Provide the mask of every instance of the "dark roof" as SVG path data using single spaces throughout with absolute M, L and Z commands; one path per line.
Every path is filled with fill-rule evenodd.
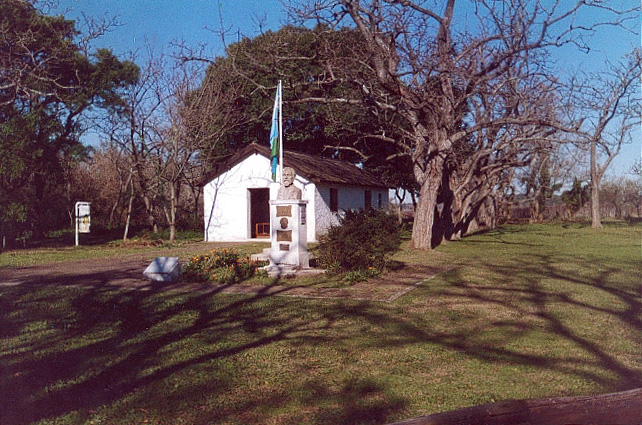
M 312 182 L 319 184 L 363 186 L 381 188 L 389 188 L 371 173 L 356 166 L 350 162 L 297 152 L 285 150 L 283 154 L 284 166 L 293 168 L 298 174 Z M 251 155 L 258 154 L 270 158 L 270 151 L 268 147 L 253 143 L 234 154 L 225 161 L 221 163 L 214 169 L 204 174 L 201 180 L 202 186 L 227 171 Z

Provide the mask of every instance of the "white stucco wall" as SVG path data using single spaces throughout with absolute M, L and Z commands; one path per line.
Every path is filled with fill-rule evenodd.
M 248 189 L 270 188 L 270 199 L 275 199 L 279 185 L 271 180 L 269 159 L 255 153 L 204 186 L 204 240 L 209 242 L 226 241 L 242 241 L 249 240 L 251 236 L 250 221 L 250 195 Z M 390 201 L 387 189 L 378 190 L 362 187 L 337 186 L 339 214 L 330 211 L 330 186 L 316 185 L 298 175 L 294 184 L 302 190 L 302 199 L 307 200 L 307 216 L 308 242 L 317 242 L 317 235 L 325 234 L 331 225 L 339 224 L 338 215 L 343 211 L 351 209 L 360 209 L 364 207 L 364 190 L 372 190 L 372 207 L 377 208 L 380 194 L 382 199 L 381 206 L 386 207 Z
M 330 206 L 330 187 L 326 186 L 318 185 L 315 192 L 316 216 L 316 234 L 321 235 L 326 233 L 331 226 L 339 224 L 339 219 L 337 213 L 331 211 Z M 339 199 L 341 198 L 339 192 Z
M 204 239 L 209 242 L 218 241 L 237 241 L 249 239 L 248 219 L 249 215 L 248 188 L 268 188 L 271 181 L 269 174 L 269 159 L 259 155 L 253 155 L 204 186 Z
M 261 155 L 254 154 L 207 184 L 203 187 L 204 201 L 204 240 L 208 242 L 227 241 L 244 241 L 250 239 L 251 235 L 250 222 L 250 205 L 248 189 L 263 188 L 270 188 L 270 199 L 276 199 L 278 184 L 272 182 L 270 168 L 269 159 Z M 315 185 L 298 175 L 294 184 L 302 190 L 302 199 L 308 200 L 308 241 L 313 242 L 317 240 L 315 231 L 316 221 L 315 214 L 310 213 L 315 210 Z
M 371 206 L 374 208 L 379 208 L 379 195 L 381 195 L 381 207 L 384 208 L 389 204 L 389 198 L 388 191 L 384 189 L 378 190 L 362 187 L 352 187 L 332 186 L 318 185 L 315 192 L 316 212 L 316 231 L 317 235 L 321 235 L 327 232 L 330 226 L 340 224 L 340 217 L 342 211 L 363 209 L 365 205 L 365 191 L 370 189 L 372 196 L 372 202 Z M 330 208 L 330 187 L 337 188 L 338 204 L 338 212 L 332 212 Z

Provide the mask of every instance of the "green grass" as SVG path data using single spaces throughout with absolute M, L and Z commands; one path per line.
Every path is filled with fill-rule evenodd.
M 175 255 L 185 260 L 195 255 L 200 255 L 217 246 L 235 246 L 242 255 L 248 255 L 259 252 L 270 245 L 264 242 L 257 242 L 237 244 L 224 244 L 202 243 L 186 240 L 172 244 L 166 243 L 151 245 L 133 239 L 125 244 L 118 241 L 99 245 L 63 246 L 9 250 L 0 254 L 0 270 L 4 267 L 23 267 L 53 263 L 68 262 L 85 259 L 106 258 L 139 254 L 143 255 L 168 256 Z
M 149 232 L 139 232 L 130 236 L 127 242 L 122 242 L 122 232 L 117 230 L 109 231 L 103 230 L 88 234 L 81 234 L 79 239 L 80 245 L 75 247 L 75 235 L 73 230 L 67 229 L 53 232 L 45 239 L 25 248 L 9 249 L 5 251 L 0 250 L 0 267 L 22 267 L 55 262 L 73 261 L 90 258 L 101 258 L 155 251 L 167 252 L 192 245 L 196 245 L 194 253 L 202 252 L 202 247 L 194 243 L 202 240 L 202 234 L 191 231 L 182 231 L 177 233 L 176 242 L 171 244 L 167 241 L 168 235 L 167 230 L 156 234 Z
M 452 268 L 391 303 L 253 295 L 114 290 L 49 286 L 0 288 L 0 416 L 3 424 L 250 424 L 378 424 L 510 398 L 530 398 L 581 395 L 618 391 L 642 386 L 642 275 L 641 226 L 612 223 L 598 231 L 581 224 L 504 226 L 500 229 L 448 243 L 429 253 L 402 249 L 394 259 L 407 263 L 429 263 Z

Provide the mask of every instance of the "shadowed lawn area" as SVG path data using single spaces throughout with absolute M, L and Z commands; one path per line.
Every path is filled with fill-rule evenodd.
M 640 236 L 642 227 L 611 222 L 598 232 L 580 224 L 510 226 L 443 245 L 434 253 L 400 250 L 395 259 L 404 263 L 424 263 L 453 267 L 392 303 L 343 299 L 306 299 L 277 296 L 121 290 L 47 285 L 0 287 L 0 416 L 2 424 L 250 424 L 377 424 L 504 399 L 586 395 L 642 387 L 642 277 Z

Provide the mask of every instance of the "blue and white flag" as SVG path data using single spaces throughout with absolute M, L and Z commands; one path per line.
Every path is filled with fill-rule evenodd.
M 281 145 L 280 140 L 280 118 L 281 96 L 281 84 L 280 81 L 276 92 L 272 118 L 272 123 L 270 137 L 270 142 L 271 152 L 270 156 L 272 180 L 276 181 L 277 168 L 279 161 Z

